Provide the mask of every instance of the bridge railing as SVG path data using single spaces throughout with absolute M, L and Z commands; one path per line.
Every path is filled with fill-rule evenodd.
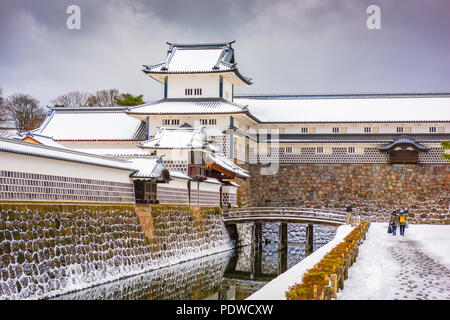
M 290 217 L 288 216 L 296 217 L 300 216 L 327 219 L 331 219 L 337 221 L 346 221 L 346 212 L 342 210 L 328 209 L 309 208 L 301 207 L 245 207 L 243 208 L 234 208 L 228 209 L 223 211 L 223 216 L 224 220 L 241 217 L 248 216 L 277 216 Z

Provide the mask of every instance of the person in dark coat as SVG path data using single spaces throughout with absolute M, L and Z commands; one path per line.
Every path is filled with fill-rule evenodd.
M 396 235 L 396 232 L 398 224 L 398 216 L 396 211 L 393 211 L 390 217 L 389 224 L 391 227 L 393 237 L 394 236 Z

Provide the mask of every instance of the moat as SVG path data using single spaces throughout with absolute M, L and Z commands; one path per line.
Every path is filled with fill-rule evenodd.
M 287 250 L 278 250 L 277 243 L 264 243 L 262 249 L 258 250 L 250 245 L 192 260 L 141 274 L 56 297 L 54 299 L 67 300 L 177 300 L 243 300 L 261 288 L 270 281 L 305 258 L 305 244 L 290 243 Z M 318 243 L 314 245 L 313 251 L 325 244 Z

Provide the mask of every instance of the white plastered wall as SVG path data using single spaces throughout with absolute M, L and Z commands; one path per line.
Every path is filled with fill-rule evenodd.
M 0 169 L 3 170 L 29 173 L 53 175 L 80 178 L 100 180 L 110 181 L 114 182 L 131 183 L 129 176 L 132 171 L 111 168 L 74 162 L 34 156 L 5 152 L 0 152 L 1 165 Z

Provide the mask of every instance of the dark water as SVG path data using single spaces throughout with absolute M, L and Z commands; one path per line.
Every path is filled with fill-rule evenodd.
M 242 300 L 261 288 L 268 282 L 300 261 L 305 257 L 305 247 L 301 244 L 290 244 L 287 250 L 279 251 L 277 243 L 263 244 L 262 249 L 258 250 L 251 246 L 243 247 L 174 265 L 91 288 L 57 297 L 54 299 L 95 300 L 201 300 L 205 299 L 220 300 Z M 314 250 L 319 248 L 324 244 L 315 244 Z

